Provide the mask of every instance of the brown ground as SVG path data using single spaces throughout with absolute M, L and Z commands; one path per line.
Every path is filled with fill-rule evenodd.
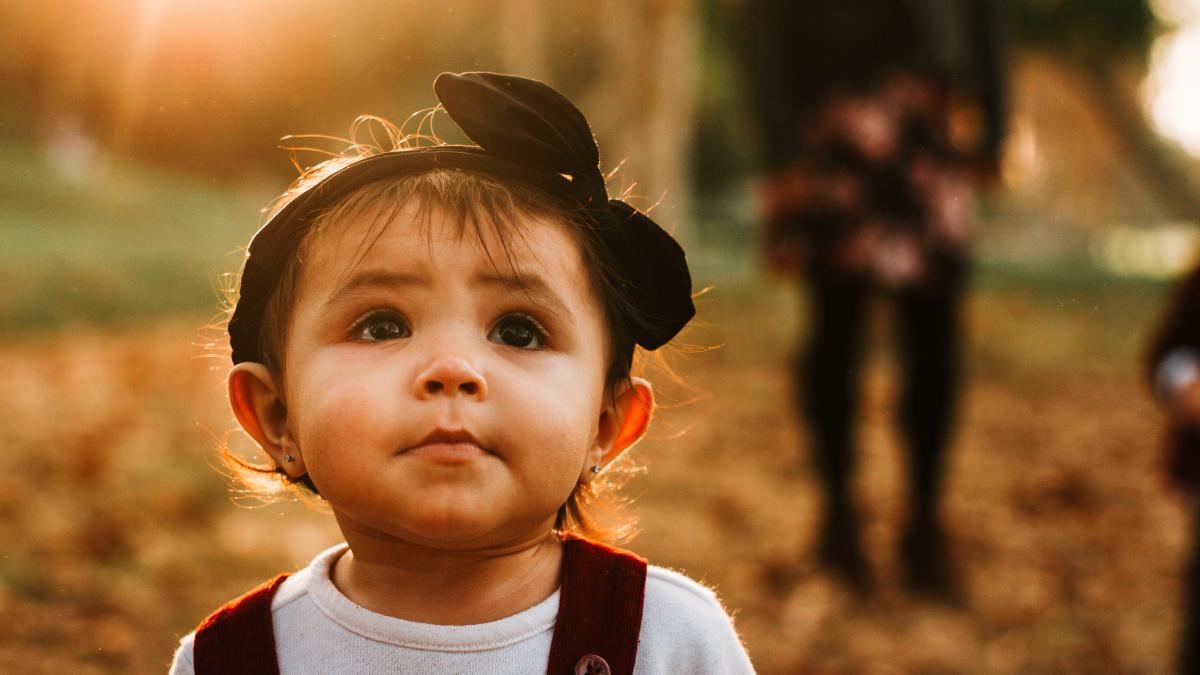
M 717 351 L 673 359 L 692 389 L 662 387 L 664 396 L 681 404 L 661 411 L 650 437 L 636 452 L 649 469 L 631 484 L 643 530 L 630 548 L 714 585 L 730 608 L 759 670 L 764 673 L 1164 672 L 1170 668 L 1179 607 L 1179 576 L 1191 532 L 1181 500 L 1163 491 L 1156 468 L 1158 417 L 1135 376 L 1136 339 L 1153 302 L 1106 295 L 1057 301 L 1014 289 L 979 293 L 970 306 L 969 382 L 950 468 L 945 508 L 968 601 L 959 609 L 912 598 L 899 585 L 893 550 L 904 520 L 903 458 L 890 427 L 893 369 L 886 350 L 877 350 L 868 374 L 858 493 L 868 524 L 864 541 L 878 578 L 879 594 L 871 600 L 857 599 L 816 567 L 813 548 L 819 501 L 801 434 L 791 418 L 787 364 L 798 321 L 790 291 L 754 289 L 719 292 L 700 309 L 711 324 L 690 334 L 693 342 L 725 344 Z M 184 321 L 107 334 L 85 327 L 0 345 L 0 646 L 0 672 L 110 673 L 165 672 L 176 640 L 216 605 L 280 570 L 301 564 L 337 536 L 328 519 L 294 504 L 253 509 L 236 506 L 212 467 L 214 439 L 233 426 L 222 400 L 223 362 L 197 358 L 195 324 Z

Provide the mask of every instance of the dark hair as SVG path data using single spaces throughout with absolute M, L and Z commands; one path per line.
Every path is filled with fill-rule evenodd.
M 485 246 L 485 227 L 500 234 L 501 252 L 487 251 L 494 261 L 512 260 L 508 242 L 521 235 L 521 216 L 547 217 L 564 224 L 580 249 L 592 288 L 600 302 L 607 329 L 606 395 L 612 395 L 616 386 L 630 377 L 637 348 L 634 336 L 639 317 L 626 296 L 614 282 L 616 268 L 596 234 L 597 222 L 585 207 L 526 184 L 468 170 L 445 168 L 434 168 L 385 179 L 363 186 L 319 213 L 290 254 L 265 305 L 259 346 L 265 366 L 275 378 L 283 397 L 287 388 L 283 354 L 293 301 L 306 256 L 323 232 L 352 216 L 367 216 L 371 224 L 358 254 L 364 255 L 399 210 L 414 201 L 420 206 L 417 223 L 427 225 L 430 212 L 435 206 L 447 210 L 464 235 L 473 235 Z M 633 519 L 624 512 L 625 501 L 615 492 L 628 477 L 628 466 L 611 468 L 588 483 L 579 483 L 557 514 L 555 528 L 602 540 L 622 540 L 632 534 Z M 308 474 L 294 479 L 275 466 L 255 464 L 222 445 L 222 459 L 232 478 L 261 498 L 274 498 L 290 492 L 302 497 L 320 495 Z M 347 153 L 309 169 L 271 208 L 275 213 L 311 185 L 330 173 L 382 151 L 375 146 L 353 144 Z M 401 146 L 408 139 L 395 133 L 395 127 L 380 121 Z

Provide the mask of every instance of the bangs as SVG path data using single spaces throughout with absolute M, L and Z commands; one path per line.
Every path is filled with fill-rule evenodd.
M 352 271 L 372 248 L 389 225 L 396 221 L 401 212 L 415 204 L 418 208 L 411 223 L 425 239 L 427 246 L 432 247 L 431 228 L 435 213 L 444 214 L 457 229 L 456 238 L 474 237 L 496 270 L 503 264 L 514 271 L 513 242 L 523 240 L 528 216 L 533 216 L 561 222 L 568 219 L 568 212 L 563 206 L 536 191 L 498 181 L 485 175 L 453 169 L 436 169 L 378 182 L 362 187 L 329 209 L 318 213 L 298 248 L 296 258 L 302 266 L 316 242 L 337 234 L 335 228 L 351 222 L 366 228 L 343 272 L 343 276 Z

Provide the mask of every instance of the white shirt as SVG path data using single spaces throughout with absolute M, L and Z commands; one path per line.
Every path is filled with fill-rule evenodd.
M 274 636 L 281 675 L 308 673 L 334 674 L 345 673 L 441 673 L 538 674 L 545 672 L 559 604 L 559 591 L 532 608 L 493 622 L 459 627 L 418 623 L 374 613 L 352 602 L 335 587 L 329 575 L 335 560 L 347 549 L 344 543 L 322 552 L 306 567 L 288 578 L 276 592 L 271 605 Z M 712 591 L 677 572 L 649 565 L 635 670 L 639 674 L 693 673 L 740 674 L 754 671 L 729 617 Z M 170 675 L 193 675 L 193 632 L 182 639 Z
M 1155 389 L 1160 401 L 1169 406 L 1178 393 L 1200 377 L 1200 353 L 1184 346 L 1173 350 L 1164 355 L 1156 368 Z

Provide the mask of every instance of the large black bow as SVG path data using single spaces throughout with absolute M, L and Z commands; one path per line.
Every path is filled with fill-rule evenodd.
M 492 156 L 539 171 L 567 176 L 571 182 L 567 192 L 595 211 L 601 220 L 599 234 L 623 273 L 615 280 L 639 314 L 640 334 L 635 337 L 638 344 L 652 350 L 668 342 L 694 315 L 690 278 L 685 255 L 679 244 L 650 218 L 621 200 L 609 200 L 599 164 L 599 150 L 585 117 L 566 97 L 545 84 L 531 79 L 493 73 L 475 72 L 459 74 L 443 73 L 433 83 L 436 94 L 449 115 L 469 137 Z

